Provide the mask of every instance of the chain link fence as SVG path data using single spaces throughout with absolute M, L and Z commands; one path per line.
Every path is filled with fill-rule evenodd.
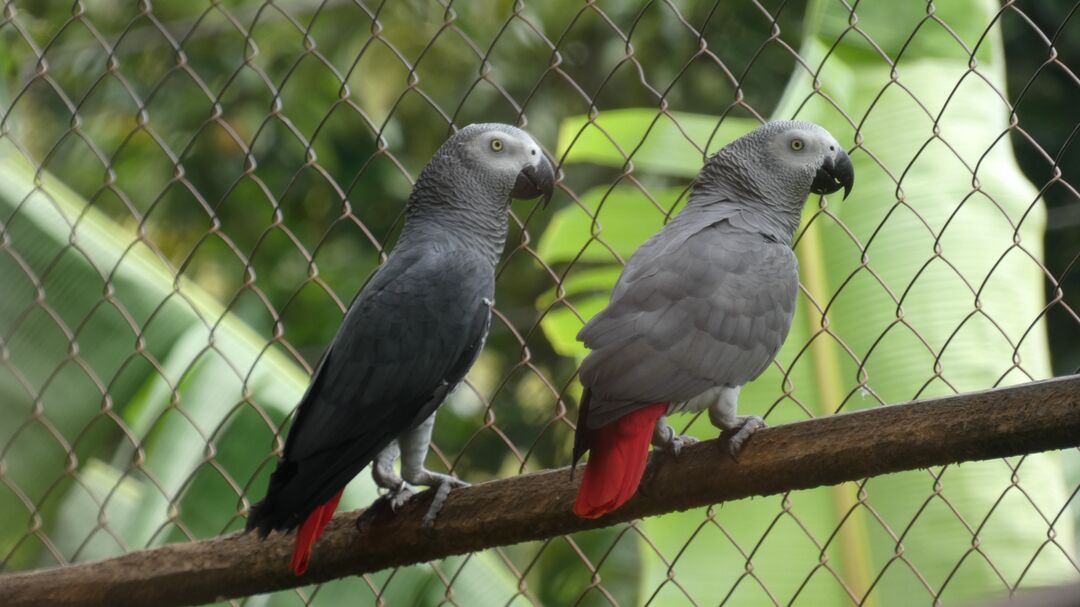
M 808 119 L 825 125 L 850 149 L 858 178 L 848 201 L 812 199 L 796 241 L 803 281 L 792 335 L 773 367 L 743 393 L 743 408 L 777 424 L 844 411 L 1039 379 L 1080 367 L 1080 208 L 1076 100 L 1080 96 L 1080 19 L 1072 2 L 690 2 L 509 2 L 279 0 L 7 2 L 0 18 L 0 549 L 0 573 L 63 565 L 234 531 L 264 490 L 292 410 L 349 302 L 397 238 L 404 201 L 420 168 L 452 129 L 477 121 L 513 122 L 531 131 L 561 167 L 560 187 L 550 210 L 515 205 L 489 343 L 467 381 L 441 410 L 429 465 L 475 482 L 568 464 L 578 395 L 576 331 L 603 303 L 624 259 L 680 207 L 706 155 L 769 117 Z M 1080 572 L 1074 528 L 1080 514 L 1080 453 L 1072 451 L 945 467 L 702 509 L 239 601 L 243 604 L 597 604 L 955 604 L 1075 579 Z M 376 495 L 366 472 L 346 492 L 344 507 L 362 507 Z M 713 437 L 708 421 L 684 418 L 686 432 Z

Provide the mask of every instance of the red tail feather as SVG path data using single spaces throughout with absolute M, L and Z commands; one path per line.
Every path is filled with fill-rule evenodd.
M 317 538 L 321 536 L 332 517 L 341 499 L 344 488 L 328 501 L 314 509 L 305 520 L 299 529 L 290 566 L 296 575 L 303 575 L 307 570 L 313 545 Z
M 588 439 L 590 454 L 573 511 L 577 516 L 585 518 L 597 518 L 618 508 L 633 496 L 643 476 L 650 441 L 656 422 L 666 411 L 667 403 L 656 403 L 635 411 L 606 426 L 590 431 Z

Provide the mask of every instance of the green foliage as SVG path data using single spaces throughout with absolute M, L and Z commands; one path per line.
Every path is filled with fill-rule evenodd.
M 566 186 L 584 194 L 553 214 L 531 213 L 513 224 L 498 283 L 499 313 L 481 361 L 441 413 L 432 463 L 477 481 L 566 464 L 571 435 L 563 413 L 583 351 L 574 334 L 603 304 L 624 259 L 680 206 L 705 154 L 756 125 L 753 115 L 787 92 L 774 116 L 817 119 L 845 141 L 855 142 L 852 125 L 819 95 L 783 43 L 798 48 L 812 68 L 841 36 L 821 76 L 825 94 L 852 117 L 865 117 L 854 198 L 815 215 L 798 245 L 808 292 L 780 363 L 746 391 L 743 405 L 777 424 L 823 413 L 1017 380 L 1048 375 L 1042 324 L 1024 333 L 1037 312 L 1042 208 L 1023 216 L 1035 193 L 1017 171 L 1005 138 L 979 164 L 979 191 L 970 196 L 970 173 L 943 147 L 946 140 L 972 168 L 1005 124 L 1004 105 L 979 79 L 1003 83 L 1000 40 L 980 42 L 979 74 L 969 73 L 961 44 L 919 8 L 860 3 L 857 31 L 839 5 L 784 3 L 774 20 L 783 37 L 763 45 L 775 23 L 753 3 L 537 3 L 383 3 L 377 29 L 361 3 L 154 2 L 150 18 L 132 4 L 105 0 L 86 4 L 75 20 L 65 3 L 21 3 L 12 22 L 0 25 L 0 329 L 0 518 L 0 561 L 8 571 L 97 558 L 144 546 L 238 529 L 238 492 L 256 499 L 264 488 L 281 428 L 347 304 L 394 240 L 412 178 L 454 123 L 520 120 L 566 162 Z M 1047 526 L 1028 501 L 1053 517 L 1066 498 L 1053 456 L 1010 461 L 1021 484 L 1013 488 L 1006 463 L 966 465 L 926 472 L 874 479 L 865 485 L 867 504 L 832 537 L 839 518 L 859 497 L 852 486 L 750 501 L 603 530 L 321 585 L 313 604 L 343 604 L 379 594 L 387 604 L 438 604 L 449 596 L 460 605 L 522 604 L 517 575 L 539 604 L 673 604 L 718 602 L 733 584 L 732 604 L 783 602 L 796 593 L 809 604 L 843 601 L 838 575 L 855 588 L 883 569 L 877 595 L 926 596 L 914 567 L 935 590 L 967 554 L 946 586 L 945 602 L 1003 587 L 987 563 L 1013 584 Z M 973 48 L 992 11 L 988 2 L 965 1 L 934 6 L 964 44 Z M 1032 585 L 1061 579 L 1061 545 L 1071 549 L 1071 526 L 1063 517 L 1023 583 Z M 1022 124 L 1041 120 L 1040 142 L 1062 134 L 1052 93 L 1044 105 L 1021 104 Z M 1008 52 L 1032 64 L 1009 83 L 1016 89 L 1046 59 L 1043 44 L 1018 35 Z M 965 80 L 941 117 L 942 138 L 917 154 L 953 83 Z M 367 504 L 374 489 L 365 474 L 347 490 L 344 508 Z M 897 63 L 900 79 L 874 100 L 889 79 L 886 64 L 860 32 L 868 32 Z M 1077 351 L 1067 333 L 1055 331 L 1059 372 Z M 301 603 L 296 592 L 249 598 L 248 605 Z M 1046 171 L 1041 154 L 1020 146 L 1026 170 Z M 51 81 L 33 77 L 42 51 Z M 688 429 L 703 437 L 716 432 L 699 421 Z M 1075 254 L 1067 240 L 1047 255 Z M 597 587 L 581 556 L 600 568 Z M 929 107 L 929 117 L 906 93 L 911 89 Z M 1008 246 L 1017 224 L 1023 249 Z M 85 22 L 113 47 L 107 53 Z M 848 554 L 866 556 L 862 572 Z M 542 235 L 533 257 L 528 237 Z M 820 333 L 826 304 L 830 333 Z
M 0 398 L 5 458 L 21 463 L 6 476 L 36 501 L 55 549 L 72 560 L 85 561 L 123 554 L 127 549 L 214 535 L 243 527 L 233 512 L 238 491 L 265 486 L 269 460 L 267 449 L 307 385 L 307 376 L 282 350 L 270 345 L 198 287 L 184 279 L 176 280 L 166 264 L 141 244 L 133 231 L 112 223 L 47 174 L 39 177 L 37 187 L 32 173 L 16 155 L 8 155 L 0 163 L 0 207 L 6 217 L 19 207 L 19 225 L 9 227 L 13 247 L 23 258 L 0 257 L 0 283 L 33 290 L 32 275 L 51 293 L 69 293 L 50 299 L 43 312 L 20 310 L 10 304 L 34 301 L 31 292 L 7 299 L 0 315 L 7 353 L 24 375 L 0 374 Z M 517 581 L 488 552 L 441 563 L 448 571 L 461 570 L 454 592 L 472 605 L 502 604 L 517 592 Z M 446 591 L 427 566 L 398 570 L 393 584 L 387 571 L 371 577 L 386 585 L 386 600 L 411 605 L 435 600 Z M 24 532 L 17 526 L 0 527 L 0 553 L 15 552 L 10 566 L 19 569 L 52 564 L 39 556 L 42 546 L 27 542 L 16 548 Z M 375 487 L 366 476 L 349 486 L 342 508 L 356 508 L 374 499 Z M 69 459 L 47 452 L 58 443 L 39 434 L 62 422 L 57 433 L 73 437 Z M 56 329 L 67 326 L 74 337 L 95 347 L 68 352 L 68 337 Z M 20 510 L 13 493 L 0 493 L 0 512 Z M 113 288 L 105 304 L 98 303 L 104 274 Z M 344 601 L 350 591 L 343 585 L 323 591 Z M 37 415 L 17 406 L 32 397 Z M 258 402 L 268 420 L 249 405 Z M 130 354 L 132 340 L 140 345 Z M 276 600 L 290 602 L 288 593 Z
M 2 439 L 10 447 L 5 456 L 21 463 L 12 470 L 12 479 L 45 509 L 46 517 L 82 533 L 67 535 L 75 548 L 94 526 L 95 510 L 58 518 L 47 516 L 66 500 L 92 500 L 109 511 L 113 482 L 122 478 L 107 473 L 109 461 L 123 470 L 136 461 L 153 479 L 138 473 L 126 478 L 115 504 L 121 511 L 130 504 L 157 497 L 162 501 L 139 512 L 158 517 L 152 526 L 121 515 L 113 524 L 132 531 L 110 541 L 103 535 L 90 551 L 95 556 L 117 553 L 123 545 L 145 545 L 164 522 L 164 498 L 144 485 L 155 483 L 177 503 L 184 499 L 184 480 L 204 465 L 205 435 L 228 427 L 229 418 L 242 416 L 242 410 L 233 410 L 247 398 L 259 398 L 279 422 L 290 410 L 307 382 L 303 373 L 276 349 L 264 351 L 264 342 L 244 324 L 229 316 L 210 296 L 184 279 L 176 280 L 168 268 L 132 231 L 114 224 L 46 173 L 36 177 L 14 153 L 3 155 L 0 205 L 7 217 L 17 208 L 16 220 L 7 225 L 14 255 L 0 258 L 0 281 L 14 288 L 1 314 L 5 346 L 19 374 L 8 371 L 0 381 L 5 420 L 28 420 L 24 426 L 5 422 Z M 73 460 L 35 455 L 34 451 L 58 442 L 40 440 L 34 435 L 55 422 L 62 437 L 74 437 L 68 444 Z M 245 481 L 266 456 L 252 451 L 244 461 L 230 462 Z M 16 553 L 15 564 L 30 565 L 39 545 Z M 92 468 L 86 479 L 62 474 L 66 465 L 77 471 L 84 461 Z M 267 446 L 274 431 L 264 421 L 252 428 Z M 18 528 L 5 527 L 3 541 L 8 548 L 22 534 Z M 32 304 L 34 290 L 46 291 L 51 297 L 41 305 Z M 217 532 L 227 524 L 221 517 L 212 528 Z M 71 348 L 69 340 L 94 346 Z M 30 415 L 29 401 L 41 416 Z M 186 420 L 176 407 L 183 402 Z M 125 433 L 113 421 L 123 421 Z

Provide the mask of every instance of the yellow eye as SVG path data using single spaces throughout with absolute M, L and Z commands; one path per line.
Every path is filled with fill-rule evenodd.
M 793 139 L 790 144 L 791 148 L 795 151 L 801 151 L 804 147 L 804 142 L 800 139 Z
M 499 139 L 491 139 L 490 146 L 493 151 L 498 152 L 502 151 L 503 147 L 504 147 L 503 142 Z

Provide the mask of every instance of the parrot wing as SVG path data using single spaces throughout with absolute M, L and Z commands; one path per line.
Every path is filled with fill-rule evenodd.
M 578 337 L 592 350 L 581 366 L 581 383 L 593 393 L 588 415 L 588 427 L 601 427 L 636 409 L 658 402 L 670 403 L 689 400 L 708 389 L 720 385 L 739 386 L 763 373 L 784 341 L 792 321 L 798 285 L 797 261 L 790 247 L 759 233 L 739 229 L 725 219 L 691 227 L 670 225 L 672 232 L 662 231 L 634 255 L 619 280 L 609 305 L 583 328 Z
M 463 378 L 481 350 L 490 324 L 490 304 L 494 289 L 492 265 L 481 256 L 458 250 L 451 253 L 429 250 L 392 255 L 353 302 L 336 337 L 318 367 L 310 387 L 302 399 L 280 463 L 271 480 L 268 498 L 273 495 L 274 505 L 262 511 L 276 513 L 270 528 L 294 527 L 303 515 L 328 499 L 363 468 L 398 435 L 427 419 Z

